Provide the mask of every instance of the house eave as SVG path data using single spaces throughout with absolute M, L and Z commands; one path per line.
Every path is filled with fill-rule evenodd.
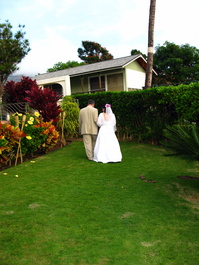
M 123 68 L 123 66 L 121 67 L 112 67 L 111 69 L 111 67 L 101 70 L 97 70 L 89 71 L 82 73 L 68 75 L 71 77 L 84 76 L 85 75 L 94 74 L 100 72 L 106 72 L 112 70 L 118 70 L 119 68 L 119 70 Z

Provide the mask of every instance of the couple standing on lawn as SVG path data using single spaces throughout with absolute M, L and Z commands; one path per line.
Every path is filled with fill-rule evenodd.
M 112 112 L 111 105 L 107 104 L 102 107 L 102 112 L 98 117 L 98 109 L 94 108 L 95 103 L 93 100 L 89 100 L 87 107 L 80 110 L 79 119 L 80 132 L 83 136 L 83 140 L 86 153 L 88 159 L 97 162 L 107 163 L 110 162 L 121 162 L 122 156 L 120 148 L 119 143 L 115 134 L 116 128 L 116 119 L 114 113 Z M 97 131 L 99 126 L 99 132 Z

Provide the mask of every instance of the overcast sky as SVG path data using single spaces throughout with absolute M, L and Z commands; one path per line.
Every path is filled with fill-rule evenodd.
M 30 43 L 31 50 L 18 66 L 21 69 L 14 74 L 22 74 L 26 76 L 33 76 L 39 73 L 44 73 L 55 64 L 59 62 L 67 62 L 68 60 L 81 61 L 78 57 L 77 49 L 80 48 L 83 40 L 95 41 L 107 49 L 116 58 L 122 57 L 130 55 L 132 49 L 140 50 L 142 53 L 147 54 L 148 34 L 148 25 L 150 0 L 82 0 L 0 0 L 0 23 L 4 23 L 8 19 L 13 27 L 13 32 L 16 32 L 19 24 L 25 25 L 26 37 Z M 192 46 L 199 48 L 198 14 L 199 10 L 199 0 L 181 1 L 183 0 L 156 0 L 156 7 L 155 28 L 154 41 L 154 46 L 163 45 L 165 41 L 173 42 L 179 45 L 188 43 Z

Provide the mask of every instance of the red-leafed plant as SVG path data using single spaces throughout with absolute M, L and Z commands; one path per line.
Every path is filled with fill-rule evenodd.
M 38 86 L 36 82 L 36 80 L 32 80 L 31 78 L 23 76 L 20 82 L 8 81 L 4 87 L 4 91 L 5 91 L 7 95 L 6 98 L 6 103 L 16 103 L 25 102 L 26 92 L 26 91 L 30 91 L 33 87 L 37 87 Z
M 26 95 L 26 100 L 29 104 L 30 107 L 37 110 L 41 114 L 44 121 L 45 122 L 47 122 L 52 121 L 54 125 L 55 124 L 57 123 L 59 119 L 58 117 L 61 112 L 60 106 L 58 104 L 58 100 L 59 100 L 61 96 L 59 96 L 56 92 L 49 88 L 44 88 L 43 90 L 40 86 L 35 86 L 31 88 L 31 90 L 26 91 L 27 97 Z

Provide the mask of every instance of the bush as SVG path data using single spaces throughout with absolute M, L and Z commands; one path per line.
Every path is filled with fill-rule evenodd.
M 164 130 L 167 126 L 171 126 L 174 124 L 183 124 L 187 123 L 191 124 L 194 122 L 199 126 L 199 106 L 198 102 L 199 88 L 199 83 L 191 83 L 190 85 L 186 85 L 163 87 L 158 87 L 144 90 L 140 90 L 129 92 L 100 92 L 92 94 L 85 94 L 73 95 L 73 98 L 78 99 L 80 108 L 86 107 L 89 99 L 93 99 L 96 103 L 95 105 L 100 113 L 102 104 L 107 103 L 111 104 L 117 120 L 117 134 L 120 139 L 132 140 L 135 142 L 142 142 L 154 144 L 159 144 L 164 138 Z
M 74 137 L 78 135 L 79 129 L 78 116 L 79 118 L 79 106 L 76 101 L 69 96 L 65 96 L 62 101 L 61 103 L 61 107 L 62 113 L 61 118 L 58 124 L 59 128 L 60 131 L 64 130 L 63 132 L 65 137 Z

